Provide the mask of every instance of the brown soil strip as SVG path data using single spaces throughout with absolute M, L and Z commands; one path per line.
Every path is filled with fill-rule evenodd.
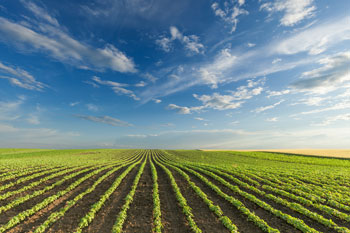
M 175 179 L 183 195 L 186 199 L 189 205 L 192 209 L 194 215 L 194 219 L 200 229 L 204 232 L 212 233 L 213 232 L 230 232 L 219 220 L 216 216 L 208 207 L 203 201 L 193 190 L 185 179 L 176 171 L 168 167 L 172 172 Z
M 57 193 L 57 192 L 65 189 L 75 181 L 88 174 L 89 172 L 90 171 L 80 174 L 75 177 L 64 182 L 60 185 L 49 191 L 43 194 L 33 198 L 9 210 L 1 214 L 0 215 L 0 224 L 4 224 L 6 223 L 13 217 L 21 212 L 31 208 L 42 201 L 46 198 Z M 29 191 L 31 192 L 26 192 L 22 195 L 26 195 L 33 192 Z
M 267 211 L 245 198 L 235 193 L 231 190 L 217 181 L 210 177 L 202 174 L 220 188 L 224 192 L 238 199 L 248 208 L 252 210 L 253 209 L 256 215 L 265 220 L 270 226 L 278 229 L 282 232 L 300 232 L 283 220 L 271 214 Z M 274 208 L 283 212 L 284 213 L 302 220 L 309 226 L 321 232 L 333 233 L 337 232 L 336 231 L 323 225 L 312 219 L 308 218 L 308 217 L 290 209 L 271 200 L 259 195 L 256 193 L 244 188 L 239 186 L 241 190 L 251 194 L 270 205 Z M 223 177 L 222 178 L 234 185 L 236 184 Z
M 33 231 L 36 227 L 37 227 L 41 225 L 50 215 L 53 212 L 57 211 L 65 205 L 66 201 L 72 200 L 75 196 L 82 192 L 88 187 L 92 185 L 98 178 L 100 176 L 104 175 L 110 169 L 106 169 L 98 174 L 91 177 L 83 182 L 77 187 L 73 190 L 69 192 L 44 208 L 37 212 L 26 220 L 9 231 L 9 232 L 13 233 L 26 231 L 25 232 Z
M 134 199 L 127 213 L 127 218 L 125 224 L 123 228 L 123 232 L 128 233 L 148 233 L 152 232 L 153 212 L 153 199 L 152 195 L 153 183 L 149 161 L 147 161 L 142 175 L 135 193 Z
M 125 203 L 124 199 L 130 191 L 134 179 L 138 169 L 140 165 L 138 165 L 133 168 L 120 184 L 119 186 L 105 203 L 103 208 L 97 213 L 94 219 L 88 227 L 83 230 L 83 232 L 91 232 L 106 233 L 110 233 L 123 204 Z M 62 231 L 49 231 L 52 232 L 60 232 L 64 233 L 68 232 L 72 232 L 76 229 L 69 227 L 70 228 L 65 227 Z M 84 216 L 91 207 L 91 204 L 84 213 Z M 77 224 L 72 227 L 77 227 Z M 80 220 L 78 218 L 78 223 Z M 105 192 L 109 187 L 107 188 Z
M 160 199 L 161 211 L 163 230 L 164 233 L 172 232 L 173 233 L 188 233 L 192 232 L 184 215 L 181 208 L 178 204 L 176 197 L 167 174 L 163 171 L 164 170 L 155 163 L 156 168 L 158 176 L 159 194 Z

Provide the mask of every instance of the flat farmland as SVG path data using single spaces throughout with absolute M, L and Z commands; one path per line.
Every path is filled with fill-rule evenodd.
M 94 150 L 46 150 L 24 149 L 0 149 L 0 232 L 139 232 L 243 232 L 247 233 L 272 232 L 350 232 L 350 160 L 333 158 L 308 157 L 291 154 L 256 152 L 179 150 L 143 150 L 139 149 L 117 150 L 104 149 Z

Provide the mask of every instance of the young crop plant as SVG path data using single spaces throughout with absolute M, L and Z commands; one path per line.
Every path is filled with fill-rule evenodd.
M 45 232 L 46 229 L 60 218 L 71 208 L 86 195 L 94 191 L 99 184 L 101 183 L 108 177 L 117 171 L 121 168 L 126 166 L 129 164 L 124 164 L 112 169 L 102 176 L 96 181 L 86 190 L 78 195 L 72 200 L 67 202 L 65 206 L 58 211 L 52 213 L 44 223 L 37 228 L 34 232 L 35 233 L 40 233 Z
M 193 232 L 198 233 L 202 232 L 193 219 L 193 215 L 191 207 L 189 206 L 188 205 L 186 200 L 181 193 L 181 192 L 172 174 L 169 169 L 168 169 L 163 165 L 156 161 L 155 161 L 157 165 L 161 167 L 165 172 L 170 180 L 170 182 L 176 197 L 179 203 L 182 208 L 190 227 Z
M 42 201 L 31 208 L 24 211 L 11 218 L 9 222 L 1 226 L 0 227 L 0 233 L 4 232 L 9 229 L 10 229 L 18 224 L 24 220 L 28 217 L 35 214 L 37 212 L 44 208 L 59 198 L 78 187 L 81 183 L 95 175 L 96 175 L 112 166 L 114 165 L 112 165 L 108 167 L 103 167 L 92 172 L 88 174 L 74 182 L 68 187 L 64 190 L 60 191 L 53 195 L 46 198 Z
M 187 174 L 177 167 L 170 164 L 166 164 L 175 170 L 181 175 L 182 175 L 190 186 L 194 191 L 203 201 L 208 207 L 218 218 L 225 227 L 232 233 L 238 233 L 238 229 L 236 225 L 234 225 L 230 219 L 226 216 L 223 213 L 219 205 L 214 205 L 213 203 L 207 196 L 195 183 L 191 181 L 190 177 Z
M 126 196 L 124 205 L 122 207 L 117 217 L 117 219 L 113 226 L 112 231 L 114 233 L 118 233 L 122 232 L 123 225 L 127 217 L 127 212 L 130 206 L 133 201 L 133 198 L 135 194 L 138 184 L 144 169 L 145 165 L 147 161 L 147 158 L 145 158 L 144 162 L 143 162 L 138 171 L 138 172 L 135 177 L 132 185 L 131 190 L 127 196 Z
M 126 169 L 113 183 L 109 188 L 100 198 L 97 202 L 92 205 L 89 211 L 80 221 L 78 227 L 74 232 L 78 233 L 82 232 L 84 228 L 85 228 L 92 222 L 95 217 L 96 213 L 102 208 L 104 203 L 107 201 L 114 191 L 115 191 L 122 181 L 126 176 L 135 166 L 141 162 L 141 160 L 137 160 L 139 161 L 135 162 Z
M 159 194 L 158 182 L 158 178 L 157 171 L 151 159 L 151 157 L 155 157 L 153 153 L 150 157 L 149 155 L 149 161 L 151 169 L 153 184 L 153 195 L 152 193 L 153 201 L 153 231 L 157 233 L 158 233 L 162 232 L 162 228 L 163 228 L 161 220 L 161 206 Z

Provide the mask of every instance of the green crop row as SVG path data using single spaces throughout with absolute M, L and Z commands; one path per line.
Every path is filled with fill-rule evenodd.
M 198 233 L 202 232 L 197 225 L 193 219 L 193 215 L 191 207 L 188 205 L 186 200 L 181 193 L 181 192 L 175 180 L 175 179 L 169 169 L 168 169 L 163 165 L 156 161 L 155 161 L 157 165 L 161 167 L 167 175 L 170 180 L 171 185 L 175 194 L 176 198 L 178 202 L 182 208 L 183 212 L 185 215 L 190 227 L 193 232 Z
M 131 190 L 128 194 L 125 199 L 125 202 L 121 209 L 113 226 L 112 231 L 114 233 L 118 233 L 122 232 L 123 225 L 127 217 L 127 212 L 130 206 L 133 201 L 133 198 L 135 194 L 139 181 L 144 170 L 145 165 L 147 161 L 147 158 L 145 158 L 138 171 L 138 172 L 135 177 L 132 185 Z
M 24 220 L 28 217 L 35 214 L 35 213 L 49 205 L 59 198 L 78 187 L 81 183 L 90 178 L 93 176 L 98 174 L 104 170 L 108 169 L 110 166 L 109 167 L 105 167 L 95 170 L 94 171 L 89 173 L 83 177 L 74 182 L 65 189 L 61 191 L 59 191 L 55 194 L 44 199 L 44 200 L 37 204 L 33 207 L 22 212 L 18 214 L 9 220 L 9 222 L 5 224 L 0 227 L 0 233 L 12 228 Z
M 153 232 L 161 233 L 163 227 L 162 225 L 161 218 L 161 214 L 160 201 L 158 183 L 158 176 L 157 171 L 151 159 L 151 156 L 149 156 L 149 161 L 151 169 L 152 174 L 153 186 L 153 195 L 152 193 L 153 201 Z
M 168 164 L 165 165 L 169 166 L 175 170 L 181 175 L 182 175 L 190 186 L 194 191 L 203 201 L 208 207 L 218 218 L 225 227 L 232 233 L 238 233 L 238 229 L 236 225 L 234 225 L 230 219 L 226 216 L 224 215 L 222 210 L 221 210 L 220 206 L 216 205 L 213 204 L 213 203 L 207 196 L 195 183 L 191 181 L 190 177 L 183 171 L 174 165 Z
M 271 194 L 267 194 L 263 191 L 257 189 L 243 182 L 239 181 L 242 186 L 250 190 L 259 194 L 260 195 L 272 200 L 277 203 L 285 206 L 308 217 L 313 219 L 322 224 L 326 226 L 334 229 L 339 232 L 350 232 L 350 230 L 344 227 L 340 227 L 335 223 L 332 220 L 324 218 L 323 216 L 309 210 L 297 203 L 292 203 L 284 199 L 275 196 Z M 246 197 L 251 198 L 248 196 L 253 196 L 252 199 L 256 199 L 256 197 L 252 195 L 240 190 L 237 186 L 232 185 L 220 177 L 206 170 L 198 168 L 202 172 L 213 177 L 214 178 L 221 181 L 224 185 L 228 187 L 235 192 Z M 216 174 L 217 173 L 224 176 L 235 182 L 237 181 L 237 179 L 225 173 L 216 170 Z
M 94 191 L 99 184 L 101 183 L 108 177 L 117 171 L 121 168 L 125 166 L 127 166 L 127 164 L 125 164 L 112 169 L 102 176 L 83 192 L 78 195 L 72 200 L 67 202 L 66 205 L 59 210 L 55 212 L 51 213 L 51 214 L 46 221 L 37 228 L 34 232 L 35 233 L 40 233 L 45 232 L 46 229 L 55 222 L 59 219 L 72 207 L 80 200 L 86 195 Z
M 81 219 L 77 229 L 74 232 L 79 233 L 92 222 L 95 217 L 96 213 L 102 208 L 104 203 L 107 201 L 114 191 L 115 191 L 122 181 L 126 176 L 135 166 L 141 162 L 141 160 L 139 160 L 128 167 L 113 183 L 108 189 L 100 198 L 97 202 L 92 205 L 88 213 L 83 217 Z

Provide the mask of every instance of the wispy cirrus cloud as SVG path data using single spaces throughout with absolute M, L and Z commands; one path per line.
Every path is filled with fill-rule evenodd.
M 257 81 L 249 80 L 247 81 L 247 85 L 241 86 L 236 89 L 236 91 L 227 91 L 232 94 L 223 95 L 216 92 L 210 95 L 203 95 L 193 94 L 193 97 L 202 102 L 202 105 L 194 107 L 183 107 L 172 104 L 168 106 L 170 109 L 174 109 L 178 111 L 178 113 L 183 114 L 189 114 L 195 111 L 200 111 L 204 109 L 224 110 L 235 109 L 240 107 L 245 101 L 254 97 L 262 93 L 263 89 L 262 85 L 264 84 L 265 78 Z
M 302 74 L 302 78 L 292 83 L 290 86 L 298 90 L 315 92 L 320 93 L 326 93 L 331 91 L 335 89 L 344 83 L 350 81 L 350 52 L 343 52 L 335 55 L 320 59 L 319 64 L 323 65 L 322 67 L 305 72 Z
M 136 72 L 136 68 L 132 59 L 128 57 L 122 52 L 111 44 L 107 44 L 102 48 L 96 48 L 80 42 L 72 37 L 67 31 L 62 29 L 55 18 L 42 8 L 27 0 L 24 5 L 35 14 L 38 19 L 43 19 L 43 21 L 26 21 L 26 24 L 22 24 L 11 21 L 3 17 L 0 17 L 0 31 L 2 35 L 0 41 L 10 44 L 16 45 L 22 49 L 27 48 L 32 51 L 42 52 L 55 59 L 65 63 L 74 65 L 79 68 L 80 67 L 101 70 L 109 69 L 114 71 L 123 72 Z
M 242 8 L 240 8 L 245 2 L 244 0 L 240 0 L 239 2 L 238 0 L 238 4 L 233 1 L 224 1 L 224 7 L 222 8 L 218 2 L 214 2 L 211 6 L 212 10 L 213 10 L 215 15 L 219 17 L 228 24 L 231 28 L 230 32 L 232 33 L 236 31 L 237 25 L 239 21 L 238 18 L 241 15 L 248 15 L 249 13 L 248 11 Z
M 37 17 L 38 19 L 42 19 L 51 24 L 57 26 L 59 26 L 59 24 L 56 18 L 53 17 L 49 14 L 48 14 L 47 10 L 42 7 L 41 7 L 30 1 L 25 0 L 21 0 L 21 3 Z
M 338 43 L 343 41 L 350 40 L 350 27 L 349 23 L 350 17 L 346 16 L 347 17 L 338 18 L 331 21 L 324 22 L 301 31 L 297 33 L 287 37 L 279 41 L 272 43 L 270 49 L 270 53 L 282 54 L 289 55 L 296 54 L 302 52 L 307 52 L 311 55 L 316 55 L 321 53 L 325 51 L 330 47 Z
M 102 85 L 108 86 L 118 95 L 125 95 L 130 97 L 134 99 L 135 100 L 140 100 L 140 98 L 135 95 L 133 91 L 131 91 L 131 90 L 124 88 L 128 86 L 128 84 L 119 83 L 114 81 L 104 80 L 100 80 L 102 79 L 96 76 L 93 76 L 92 80 L 96 86 L 97 84 Z
M 79 115 L 74 115 L 75 117 L 86 120 L 96 122 L 110 125 L 115 126 L 121 126 L 128 127 L 133 126 L 133 125 L 127 122 L 120 120 L 119 119 L 108 116 L 97 116 Z
M 254 112 L 259 113 L 267 110 L 272 109 L 279 105 L 283 102 L 284 102 L 284 100 L 280 100 L 280 101 L 275 103 L 271 105 L 264 106 L 257 108 L 256 109 L 251 112 Z
M 26 89 L 31 90 L 35 90 L 40 91 L 44 89 L 47 85 L 40 82 L 35 79 L 35 77 L 28 72 L 18 67 L 13 66 L 9 65 L 5 65 L 4 63 L 0 62 L 0 78 L 9 80 L 10 83 L 16 86 Z M 5 74 L 6 75 L 1 75 L 1 73 Z
M 204 45 L 199 42 L 199 37 L 195 35 L 191 35 L 187 36 L 183 35 L 176 27 L 172 26 L 170 27 L 170 31 L 171 37 L 169 38 L 164 36 L 159 39 L 156 40 L 156 44 L 157 44 L 161 47 L 163 51 L 168 52 L 170 52 L 172 48 L 172 43 L 176 40 L 180 41 L 189 52 L 198 54 L 199 53 L 204 53 Z
M 293 26 L 298 23 L 307 18 L 312 18 L 315 14 L 316 6 L 314 5 L 313 0 L 275 0 L 272 2 L 263 2 L 260 7 L 260 10 L 263 10 L 268 12 L 271 14 L 277 12 L 283 12 L 283 16 L 280 20 L 280 24 L 284 26 Z
M 17 99 L 12 101 L 0 101 L 0 120 L 4 120 L 9 121 L 17 119 L 22 116 L 18 113 L 20 107 L 24 102 L 25 101 L 25 97 L 21 97 Z

